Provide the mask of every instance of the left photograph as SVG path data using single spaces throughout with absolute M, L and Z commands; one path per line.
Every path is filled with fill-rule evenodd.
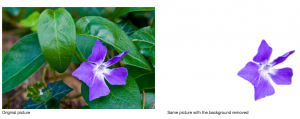
M 2 109 L 155 109 L 155 7 L 2 7 Z

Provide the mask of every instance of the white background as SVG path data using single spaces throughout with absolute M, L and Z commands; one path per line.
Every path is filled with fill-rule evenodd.
M 29 1 L 16 2 L 12 0 L 6 1 L 1 1 L 1 5 L 6 6 L 80 6 L 100 7 L 127 6 L 155 6 L 156 24 L 156 92 L 155 110 L 43 110 L 31 110 L 32 115 L 25 115 L 21 118 L 44 117 L 54 117 L 65 118 L 69 117 L 80 118 L 140 118 L 144 119 L 163 118 L 228 118 L 232 119 L 249 118 L 280 118 L 295 119 L 300 118 L 300 35 L 300 1 L 289 1 L 285 0 L 281 1 L 272 0 L 268 1 L 259 0 L 243 1 L 239 0 L 233 1 L 227 1 L 223 0 L 217 1 L 210 0 L 204 1 L 194 0 L 175 1 L 173 0 L 166 1 L 160 0 L 144 1 L 95 1 L 87 2 L 88 0 L 74 2 L 57 0 L 49 1 Z M 293 69 L 292 85 L 273 85 L 275 89 L 275 94 L 256 101 L 254 99 L 254 88 L 251 83 L 236 75 L 256 54 L 262 38 L 274 49 L 271 56 L 271 61 L 289 51 L 295 50 L 295 53 L 290 56 L 286 61 L 274 67 L 277 69 L 285 67 L 289 67 Z M 249 111 L 249 115 L 167 115 L 167 111 Z M 17 117 L 17 115 L 11 115 L 9 116 L 0 114 L 4 117 Z

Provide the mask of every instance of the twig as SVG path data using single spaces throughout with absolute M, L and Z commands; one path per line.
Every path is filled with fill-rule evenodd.
M 155 106 L 155 105 L 155 102 L 152 108 L 153 110 Z
M 143 89 L 143 110 L 145 106 L 145 91 Z

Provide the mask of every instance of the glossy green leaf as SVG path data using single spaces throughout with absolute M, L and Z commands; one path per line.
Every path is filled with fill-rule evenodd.
M 84 17 L 78 20 L 76 24 L 76 30 L 77 35 L 82 36 L 91 36 L 97 38 L 114 47 L 120 53 L 129 50 L 131 51 L 128 54 L 123 57 L 125 63 L 131 65 L 132 65 L 143 68 L 148 70 L 152 70 L 150 66 L 146 60 L 139 52 L 136 47 L 131 40 L 121 28 L 114 23 L 104 18 L 97 16 L 87 16 L 89 17 Z
M 82 95 L 84 99 L 89 106 L 90 108 L 95 109 L 141 109 L 141 105 L 140 93 L 138 87 L 136 83 L 132 77 L 128 76 L 127 78 L 126 85 L 111 85 L 107 82 L 105 83 L 109 85 L 108 86 L 110 90 L 110 91 L 109 95 L 98 98 L 91 101 L 89 101 L 89 88 L 83 81 L 81 88 Z
M 155 7 L 117 7 L 114 12 L 113 14 L 113 18 L 112 19 L 114 20 L 119 17 L 123 15 L 124 14 L 126 14 L 130 12 L 137 11 L 148 11 L 155 10 Z
M 76 41 L 75 50 L 81 59 L 83 59 L 87 60 L 90 55 L 91 55 L 92 51 L 93 48 L 96 42 L 97 38 L 96 38 L 89 36 L 76 36 Z M 72 62 L 76 63 L 80 63 L 75 55 L 74 56 L 72 60 Z
M 71 16 L 66 10 L 62 8 L 59 8 L 55 10 L 48 9 L 44 10 L 41 14 L 38 21 L 38 35 L 41 48 L 44 55 L 46 59 L 51 66 L 53 68 L 60 73 L 62 73 L 67 69 L 70 64 L 73 57 L 75 51 L 76 37 L 75 25 Z
M 155 87 L 155 73 L 153 69 L 153 71 L 149 71 L 136 67 L 132 66 L 128 66 L 128 64 L 126 67 L 128 71 L 129 75 L 131 75 L 138 85 L 140 91 L 147 89 L 154 89 Z
M 154 110 L 155 108 L 154 104 L 155 102 L 155 93 L 151 92 L 145 92 L 145 105 L 144 109 L 152 109 L 154 105 Z M 143 94 L 141 94 L 141 97 L 143 101 Z
M 39 95 L 39 90 L 37 89 L 32 85 L 28 85 L 27 88 L 28 93 L 27 97 L 33 97 Z
M 49 89 L 45 91 L 44 91 L 42 95 L 38 94 L 37 96 L 32 98 L 32 101 L 36 103 L 39 102 L 43 103 L 47 101 L 51 98 L 52 92 L 52 91 L 53 90 Z
M 134 25 L 133 25 L 131 21 L 123 21 L 119 23 L 116 24 L 129 36 L 132 35 L 134 32 L 138 30 L 138 28 Z
M 37 89 L 39 89 L 43 87 L 44 86 L 46 86 L 45 83 L 44 83 L 41 81 L 37 81 L 37 82 L 33 84 L 33 87 Z
M 41 14 L 37 11 L 34 12 L 27 17 L 27 18 L 20 21 L 21 25 L 25 27 L 31 27 L 32 32 L 33 31 L 37 31 L 37 25 L 38 19 L 40 15 Z
M 36 103 L 32 101 L 32 98 L 28 98 L 30 99 L 24 104 L 22 108 L 25 109 L 59 109 L 60 107 L 60 100 L 67 94 L 73 90 L 64 83 L 62 82 L 64 81 L 60 81 L 53 83 L 49 83 L 45 89 L 43 89 L 43 93 L 44 92 L 50 89 L 52 91 L 52 95 L 51 95 L 50 99 L 43 103 L 38 102 Z
M 140 29 L 130 36 L 130 37 L 134 43 L 139 49 L 142 54 L 150 58 L 152 64 L 155 69 L 155 31 L 148 26 Z
M 28 78 L 40 68 L 46 61 L 46 60 L 41 51 L 37 35 L 38 34 L 34 33 L 23 37 L 16 43 L 12 46 L 5 56 L 2 63 L 2 93 L 8 92 L 9 91 L 16 87 Z
M 83 106 L 77 109 L 89 109 L 91 108 L 87 105 L 88 106 Z

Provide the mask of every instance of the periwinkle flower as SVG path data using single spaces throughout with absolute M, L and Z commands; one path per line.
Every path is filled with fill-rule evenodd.
M 129 52 L 129 50 L 121 53 L 116 56 L 113 57 L 106 62 L 103 63 L 104 60 L 106 55 L 107 51 L 106 47 L 103 46 L 99 40 L 97 40 L 93 48 L 92 53 L 88 58 L 88 61 L 92 63 L 84 62 L 82 63 L 79 68 L 76 69 L 76 70 L 71 74 L 87 84 L 89 88 L 89 99 L 90 101 L 100 97 L 108 95 L 111 92 L 105 82 L 104 78 L 112 85 L 125 85 L 126 83 L 126 79 L 128 75 L 128 73 L 127 69 L 123 67 L 119 68 L 112 69 L 106 68 L 108 67 L 115 63 L 116 63 L 121 60 L 121 58 Z
M 256 55 L 253 59 L 254 62 L 256 62 L 257 63 L 250 62 L 248 62 L 244 68 L 238 72 L 238 75 L 248 81 L 254 86 L 255 92 L 255 100 L 256 100 L 269 96 L 274 95 L 275 91 L 273 87 L 270 83 L 271 78 L 275 84 L 280 85 L 290 85 L 292 81 L 293 72 L 291 68 L 274 69 L 273 67 L 280 63 L 281 63 L 286 60 L 289 56 L 295 52 L 294 50 L 286 53 L 283 55 L 274 60 L 273 62 L 269 63 L 269 59 L 272 52 L 272 48 L 267 44 L 265 40 L 262 40 L 262 41 L 258 49 L 258 53 Z

